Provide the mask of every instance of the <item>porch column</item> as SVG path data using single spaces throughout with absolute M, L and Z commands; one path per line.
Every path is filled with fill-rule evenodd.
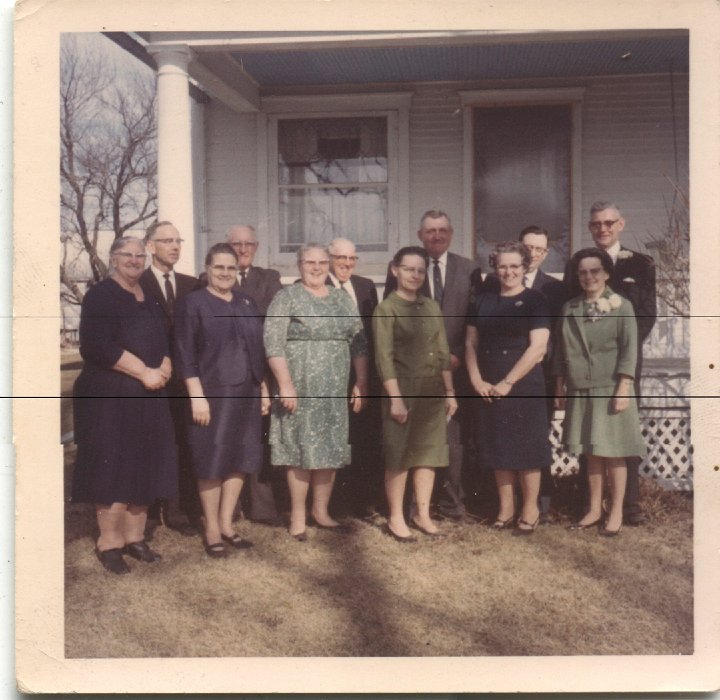
M 180 258 L 175 270 L 196 275 L 196 262 L 197 238 L 195 227 L 192 167 L 191 110 L 187 71 L 191 50 L 185 45 L 159 46 L 148 45 L 147 49 L 157 62 L 158 156 L 158 220 L 170 220 L 175 225 L 184 241 Z

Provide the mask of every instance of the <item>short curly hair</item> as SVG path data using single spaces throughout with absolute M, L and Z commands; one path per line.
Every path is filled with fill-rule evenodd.
M 522 264 L 526 269 L 530 266 L 531 260 L 531 254 L 528 248 L 520 241 L 506 241 L 497 244 L 489 256 L 489 264 L 495 271 L 497 266 L 497 261 L 500 255 L 506 253 L 518 253 L 521 257 Z

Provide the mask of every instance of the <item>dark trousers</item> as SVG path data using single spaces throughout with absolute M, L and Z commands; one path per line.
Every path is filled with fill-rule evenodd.
M 171 500 L 158 500 L 148 509 L 148 518 L 152 520 L 163 521 L 166 526 L 180 525 L 189 522 L 193 524 L 198 523 L 202 512 L 198 492 L 197 483 L 192 466 L 191 454 L 187 439 L 188 400 L 186 396 L 180 395 L 181 391 L 176 384 L 171 384 L 169 401 L 169 405 L 174 429 L 177 452 L 178 474 L 178 498 Z
M 276 480 L 273 469 L 270 463 L 270 452 L 267 437 L 269 432 L 270 416 L 263 416 L 262 422 L 263 440 L 265 448 L 264 452 L 263 467 L 260 472 L 249 475 L 245 481 L 241 497 L 241 503 L 244 514 L 251 520 L 274 520 L 278 518 L 278 512 L 276 504 L 276 499 L 273 487 Z

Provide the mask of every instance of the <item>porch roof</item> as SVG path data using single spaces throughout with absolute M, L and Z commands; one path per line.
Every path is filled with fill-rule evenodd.
M 479 31 L 463 32 L 316 32 L 145 33 L 141 35 L 145 41 L 158 45 L 184 43 L 192 49 L 196 61 L 215 74 L 231 80 L 230 71 L 239 71 L 255 85 L 261 95 L 272 89 L 361 84 L 410 83 L 429 81 L 501 80 L 681 72 L 689 71 L 689 36 L 687 30 L 648 31 L 552 32 L 512 33 Z

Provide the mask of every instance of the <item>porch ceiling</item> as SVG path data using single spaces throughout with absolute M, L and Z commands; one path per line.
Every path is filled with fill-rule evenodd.
M 432 81 L 460 81 L 645 74 L 649 73 L 684 72 L 689 71 L 689 40 L 687 36 L 642 38 L 556 41 L 547 40 L 500 43 L 477 43 L 469 45 L 366 46 L 299 49 L 288 47 L 263 50 L 256 46 L 248 50 L 232 48 L 228 53 L 261 88 L 334 85 L 343 84 L 372 84 Z M 210 58 L 200 53 L 200 60 Z

